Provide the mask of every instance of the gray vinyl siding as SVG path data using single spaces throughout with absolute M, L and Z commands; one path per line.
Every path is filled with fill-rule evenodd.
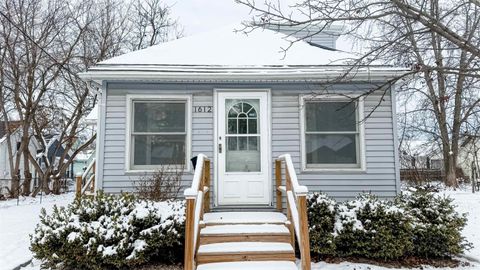
M 360 192 L 371 192 L 383 197 L 393 197 L 397 192 L 397 168 L 395 153 L 394 129 L 391 98 L 391 94 L 383 95 L 377 93 L 367 96 L 364 104 L 365 114 L 369 114 L 374 107 L 378 106 L 365 123 L 366 171 L 362 172 L 301 172 L 301 141 L 299 95 L 311 93 L 315 87 L 311 85 L 285 84 L 258 84 L 254 85 L 238 84 L 171 84 L 113 82 L 107 84 L 104 126 L 100 128 L 105 135 L 104 143 L 99 145 L 103 153 L 100 162 L 98 175 L 101 185 L 105 192 L 112 193 L 134 190 L 134 181 L 138 180 L 142 173 L 126 173 L 125 147 L 126 143 L 126 122 L 127 94 L 134 94 L 152 95 L 156 94 L 163 95 L 173 94 L 178 95 L 186 94 L 192 96 L 192 106 L 214 106 L 213 92 L 215 88 L 263 89 L 267 88 L 271 89 L 271 149 L 273 158 L 286 153 L 291 154 L 301 184 L 308 186 L 311 191 L 323 191 L 339 199 L 352 198 Z M 191 156 L 202 153 L 212 158 L 212 166 L 214 166 L 214 114 L 217 108 L 213 108 L 213 113 L 192 113 Z M 368 84 L 340 85 L 327 86 L 329 93 L 339 91 L 346 93 L 369 90 L 373 86 Z M 188 186 L 193 176 L 191 171 L 184 174 L 182 185 Z

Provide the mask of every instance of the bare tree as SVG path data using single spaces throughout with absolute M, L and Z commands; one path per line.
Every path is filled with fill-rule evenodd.
M 172 39 L 169 35 L 173 34 L 175 39 L 183 36 L 183 31 L 179 29 L 178 21 L 171 18 L 171 7 L 165 4 L 163 0 L 135 0 L 132 5 L 131 12 L 132 10 L 133 15 L 130 21 L 131 25 L 131 50 L 138 50 Z
M 21 120 L 21 143 L 17 153 L 9 152 L 10 171 L 13 172 L 11 190 L 20 190 L 20 176 L 17 172 L 22 166 L 24 179 L 22 190 L 23 195 L 30 194 L 32 175 L 30 169 L 33 165 L 42 183 L 33 193 L 34 195 L 41 191 L 59 193 L 60 189 L 60 180 L 73 162 L 76 155 L 85 149 L 95 140 L 96 136 L 85 135 L 85 126 L 82 122 L 83 117 L 92 109 L 97 101 L 97 92 L 92 85 L 88 85 L 79 78 L 77 73 L 84 71 L 98 62 L 132 50 L 146 47 L 167 40 L 170 32 L 175 32 L 178 26 L 177 22 L 170 18 L 170 8 L 158 0 L 128 2 L 117 0 L 62 1 L 58 0 L 7 0 L 0 3 L 0 109 L 5 125 L 9 125 L 9 119 Z M 34 137 L 43 150 L 43 155 L 37 155 L 28 149 Z M 53 150 L 47 141 L 54 140 L 59 142 Z M 7 140 L 11 146 L 12 141 L 8 133 Z M 132 29 L 141 29 L 141 35 Z M 137 10 L 130 16 L 132 10 Z M 52 153 L 47 156 L 49 149 Z
M 245 24 L 247 28 L 266 26 L 268 24 L 282 24 L 308 27 L 313 25 L 320 32 L 334 24 L 344 25 L 344 34 L 349 35 L 358 44 L 363 44 L 352 62 L 352 68 L 380 61 L 388 65 L 410 67 L 412 76 L 407 79 L 403 77 L 394 78 L 391 83 L 396 82 L 400 89 L 408 98 L 414 96 L 414 102 L 408 103 L 409 108 L 406 124 L 410 131 L 420 132 L 425 136 L 441 145 L 446 173 L 446 185 L 456 186 L 456 168 L 458 161 L 459 143 L 473 118 L 478 117 L 480 99 L 478 95 L 480 63 L 480 6 L 472 1 L 464 0 L 443 1 L 427 0 L 364 1 L 360 0 L 344 0 L 334 1 L 306 0 L 290 6 L 282 6 L 280 1 L 268 1 L 263 4 L 257 4 L 251 0 L 236 0 L 236 2 L 250 7 L 254 13 L 253 21 Z

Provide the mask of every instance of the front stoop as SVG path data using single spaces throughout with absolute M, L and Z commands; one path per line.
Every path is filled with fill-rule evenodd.
M 205 213 L 203 222 L 205 226 L 200 232 L 200 244 L 196 259 L 199 270 L 231 269 L 235 270 L 240 269 L 267 269 L 296 270 L 295 259 L 295 252 L 290 242 L 290 233 L 284 222 L 288 220 L 284 214 L 276 212 L 223 212 L 219 213 Z

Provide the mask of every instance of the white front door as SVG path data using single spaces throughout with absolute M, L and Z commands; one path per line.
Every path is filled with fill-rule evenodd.
M 269 123 L 268 91 L 254 91 L 229 92 L 217 92 L 217 124 L 217 175 L 218 205 L 225 205 L 265 205 L 270 204 L 270 169 L 269 155 L 270 151 L 269 136 Z

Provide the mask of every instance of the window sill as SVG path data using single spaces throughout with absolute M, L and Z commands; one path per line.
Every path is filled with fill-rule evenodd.
M 324 173 L 322 172 L 329 173 L 366 173 L 366 169 L 364 168 L 303 168 L 302 171 L 302 173 Z
M 134 175 L 149 174 L 153 173 L 158 169 L 140 169 L 136 170 L 126 170 L 124 171 L 125 175 Z M 192 170 L 186 169 L 182 171 L 184 175 L 185 174 L 193 174 Z M 177 171 L 174 170 L 165 170 L 165 172 L 173 173 Z

